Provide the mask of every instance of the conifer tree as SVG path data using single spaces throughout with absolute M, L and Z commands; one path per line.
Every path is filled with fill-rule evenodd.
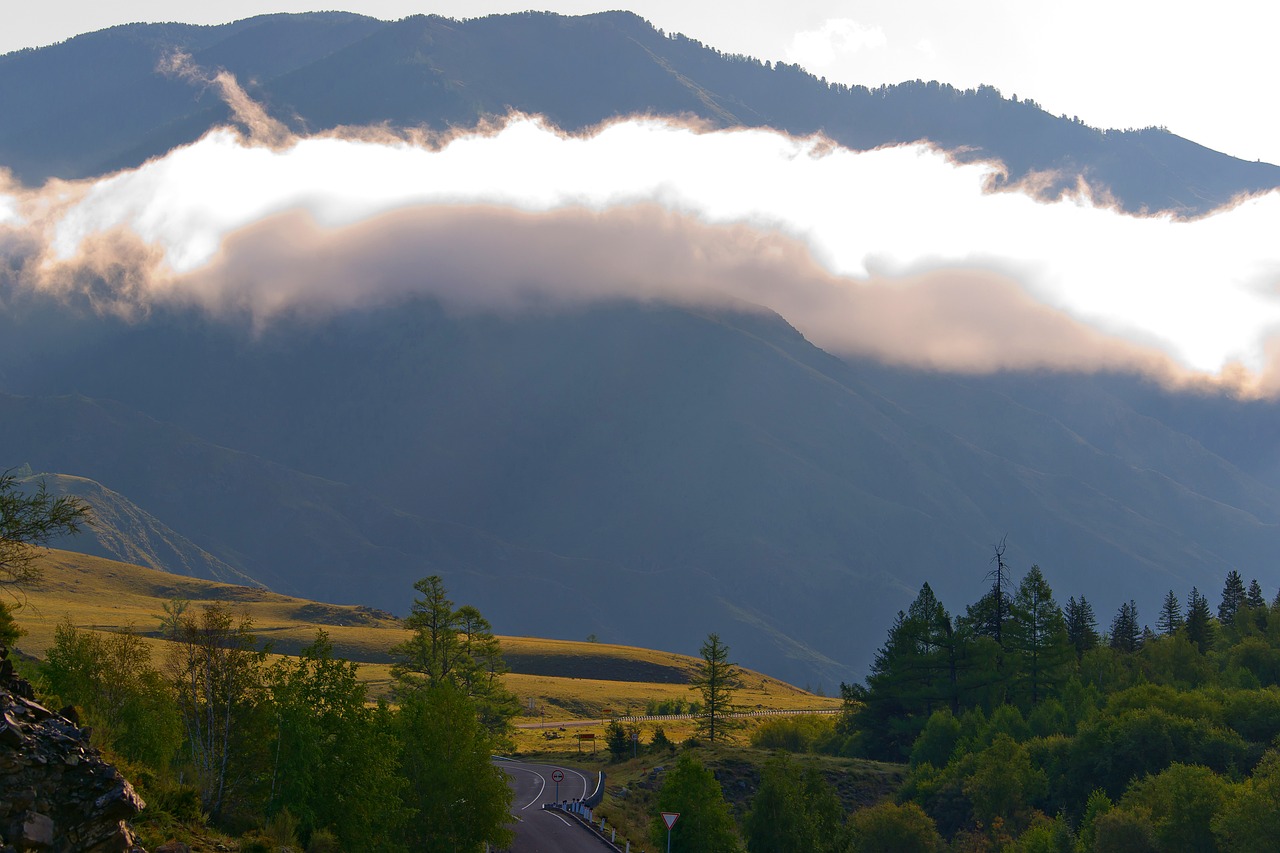
M 1211 611 L 1207 600 L 1194 585 L 1188 600 L 1185 628 L 1187 639 L 1197 647 L 1201 653 L 1206 652 L 1212 643 L 1214 630 L 1214 624 Z
M 1068 637 L 1064 618 L 1038 565 L 1033 565 L 1021 582 L 1011 603 L 1011 616 L 1006 634 L 1006 645 L 1014 673 L 1014 689 L 1032 705 L 1036 705 L 1065 680 L 1073 649 Z
M 422 596 L 414 601 L 404 625 L 414 631 L 410 638 L 390 649 L 399 659 L 392 672 L 397 681 L 397 691 L 402 694 L 442 683 L 454 684 L 477 705 L 483 723 L 490 732 L 502 732 L 519 709 L 518 699 L 504 687 L 499 677 L 506 669 L 498 642 L 488 621 L 471 605 L 455 610 L 439 576 L 430 576 L 415 583 L 414 587 Z
M 1266 609 L 1267 605 L 1262 589 L 1257 579 L 1253 578 L 1250 583 L 1246 597 L 1246 603 L 1249 608 L 1256 610 Z
M 1184 624 L 1179 600 L 1171 588 L 1167 594 L 1162 605 L 1160 614 L 1157 621 L 1157 626 L 1162 636 L 1173 636 Z
M 1218 611 L 1218 618 L 1220 623 L 1227 626 L 1234 625 L 1237 614 L 1246 601 L 1246 594 L 1242 579 L 1238 571 L 1232 569 L 1227 574 Z
M 1110 647 L 1118 651 L 1129 653 L 1134 652 L 1140 647 L 1142 634 L 1135 601 L 1131 600 L 1122 604 L 1112 624 L 1110 634 Z
M 1065 613 L 1068 640 L 1075 650 L 1078 660 L 1086 652 L 1098 646 L 1100 641 L 1097 629 L 1097 622 L 1091 605 L 1083 595 L 1078 601 L 1073 597 L 1069 598 Z
M 690 682 L 691 687 L 699 690 L 702 696 L 702 710 L 697 720 L 698 731 L 704 733 L 712 743 L 719 737 L 724 738 L 735 722 L 729 717 L 733 710 L 732 702 L 734 693 L 739 684 L 739 672 L 737 664 L 729 661 L 729 647 L 721 641 L 718 634 L 712 632 L 700 648 L 702 659 L 698 672 Z

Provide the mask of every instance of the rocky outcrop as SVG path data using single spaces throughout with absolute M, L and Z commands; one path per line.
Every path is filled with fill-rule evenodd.
M 35 702 L 30 684 L 15 676 L 6 648 L 0 647 L 0 853 L 35 851 L 54 853 L 144 853 L 127 821 L 146 806 L 128 782 L 89 743 L 89 730 Z

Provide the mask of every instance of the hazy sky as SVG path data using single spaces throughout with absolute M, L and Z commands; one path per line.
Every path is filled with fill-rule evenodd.
M 577 14 L 622 7 L 637 12 L 664 29 L 679 31 L 724 50 L 799 63 L 827 79 L 871 85 L 917 78 L 936 79 L 962 87 L 986 83 L 1023 98 L 1033 98 L 1052 113 L 1074 115 L 1095 126 L 1124 128 L 1156 125 L 1235 156 L 1280 164 L 1280 111 L 1274 110 L 1274 35 L 1280 28 L 1280 6 L 1253 0 L 1223 0 L 1212 5 L 1171 0 L 1076 0 L 1070 4 L 1019 0 L 971 0 L 967 3 L 897 0 L 744 0 L 731 4 L 716 0 L 488 0 L 440 0 L 434 3 L 376 0 L 340 4 L 310 0 L 221 0 L 217 3 L 188 0 L 47 0 L 40 4 L 0 0 L 0 52 L 47 44 L 83 32 L 132 21 L 180 20 L 195 23 L 218 23 L 262 13 L 337 6 L 389 20 L 423 12 L 464 18 L 535 8 Z

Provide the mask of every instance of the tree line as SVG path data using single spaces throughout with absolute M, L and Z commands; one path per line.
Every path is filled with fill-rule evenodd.
M 1135 601 L 1123 602 L 1106 630 L 1100 630 L 1091 604 L 1081 595 L 1060 608 L 1042 571 L 1033 565 L 1014 587 L 998 547 L 987 592 L 954 618 L 926 583 L 910 606 L 898 614 L 864 684 L 841 686 L 846 708 L 833 733 L 819 747 L 839 754 L 908 763 L 910 770 L 897 805 L 914 808 L 957 850 L 1240 851 L 1272 848 L 1280 822 L 1280 800 L 1269 799 L 1280 783 L 1280 595 L 1268 603 L 1256 579 L 1246 586 L 1237 570 L 1228 571 L 1216 612 L 1195 586 L 1183 600 L 1172 589 L 1163 598 L 1154 629 L 1143 623 Z
M 159 620 L 169 643 L 156 661 L 148 644 L 131 628 L 103 634 L 62 622 L 43 663 L 28 669 L 30 677 L 47 700 L 74 706 L 82 723 L 92 726 L 94 742 L 116 760 L 150 805 L 137 822 L 140 833 L 157 841 L 201 822 L 244 837 L 240 850 L 274 850 L 286 845 L 300 850 L 463 851 L 508 844 L 511 794 L 505 775 L 489 758 L 507 744 L 508 726 L 519 705 L 498 679 L 505 669 L 490 625 L 473 606 L 454 607 L 437 576 L 416 583 L 419 595 L 405 624 L 413 633 L 394 649 L 394 704 L 371 701 L 356 664 L 335 656 L 333 643 L 323 630 L 295 657 L 273 656 L 254 634 L 251 621 L 218 602 L 195 607 L 181 600 L 170 602 Z

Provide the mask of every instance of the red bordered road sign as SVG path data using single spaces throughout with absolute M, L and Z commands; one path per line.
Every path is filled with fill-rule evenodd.
M 671 830 L 676 822 L 680 815 L 680 813 L 662 812 L 661 815 L 667 829 Z
M 554 781 L 558 783 L 564 780 L 564 772 L 558 769 L 554 770 L 551 776 Z

